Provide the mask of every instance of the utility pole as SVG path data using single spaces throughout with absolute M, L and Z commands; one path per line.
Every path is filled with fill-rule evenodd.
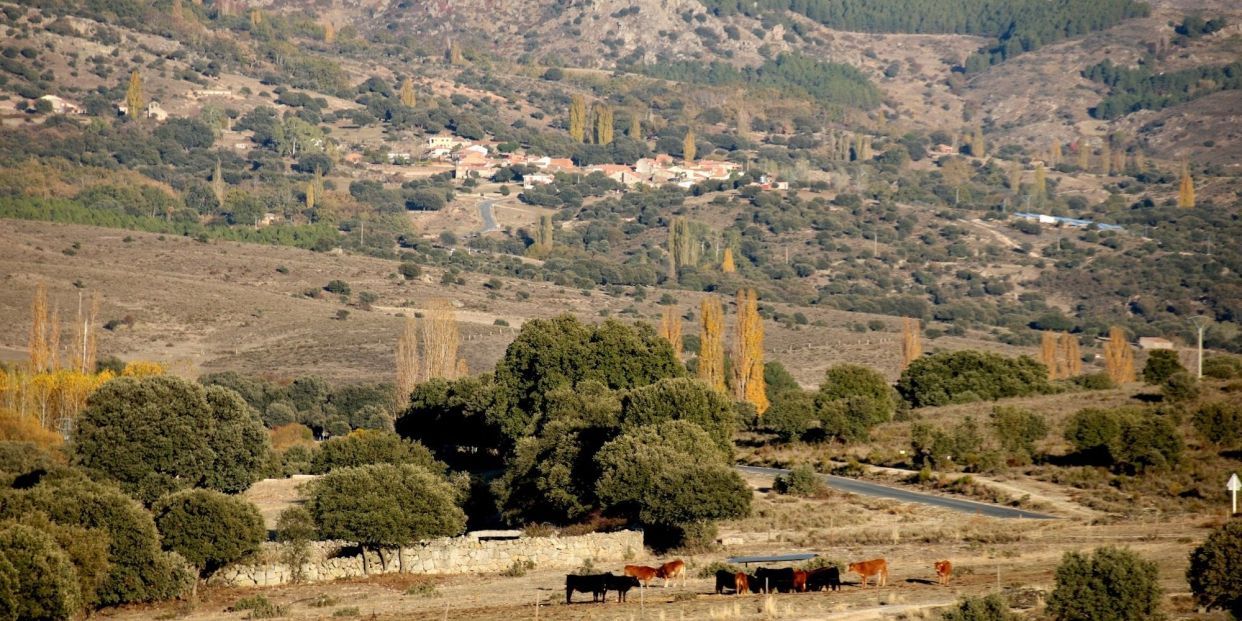
M 1195 315 L 1189 319 L 1190 323 L 1195 327 L 1197 335 L 1197 379 L 1202 379 L 1203 375 L 1203 341 L 1205 332 L 1210 326 L 1212 322 L 1210 318 L 1203 315 Z

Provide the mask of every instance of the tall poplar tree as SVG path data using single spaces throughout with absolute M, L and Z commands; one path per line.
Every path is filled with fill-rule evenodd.
M 1192 176 L 1189 170 L 1188 164 L 1183 164 L 1179 185 L 1178 202 L 1178 207 L 1189 209 L 1195 207 L 1196 199 L 1194 184 Z
M 145 98 L 143 90 L 143 80 L 138 70 L 131 71 L 125 98 L 128 116 L 135 119 L 139 118 L 145 105 Z
M 903 371 L 906 368 L 914 361 L 922 356 L 921 330 L 920 319 L 905 317 L 902 323 L 903 327 L 902 350 L 902 362 L 901 367 Z
M 1104 345 L 1106 368 L 1107 372 L 1114 383 L 1119 384 L 1134 382 L 1136 378 L 1134 367 L 1133 351 L 1126 339 L 1125 334 L 1122 328 L 1114 326 L 1109 329 L 1109 341 Z
M 40 373 L 48 371 L 51 357 L 50 334 L 50 321 L 48 313 L 48 303 L 46 285 L 40 281 L 36 286 L 34 295 L 32 300 L 31 313 L 32 322 L 28 345 L 29 365 L 31 373 Z
M 693 129 L 688 129 L 683 140 L 683 157 L 686 163 L 691 163 L 695 161 L 695 157 L 697 153 L 697 148 L 695 134 Z
M 1057 335 L 1049 330 L 1041 331 L 1040 361 L 1046 366 L 1048 380 L 1060 379 L 1058 359 L 1058 348 Z
M 460 337 L 454 309 L 448 300 L 437 298 L 429 302 L 422 331 L 423 357 L 425 371 L 423 377 L 427 379 L 438 378 L 455 379 L 458 366 L 458 354 Z
M 661 337 L 668 341 L 672 347 L 676 357 L 680 358 L 683 350 L 682 327 L 681 317 L 676 308 L 672 306 L 664 307 L 661 315 L 660 328 L 659 332 Z
M 569 113 L 569 132 L 571 137 L 577 142 L 583 142 L 586 138 L 586 131 L 588 118 L 588 111 L 585 99 L 582 95 L 577 94 L 572 97 Z
M 222 174 L 221 160 L 217 158 L 211 181 L 211 187 L 214 194 L 220 207 L 224 206 L 226 195 L 226 184 Z
M 727 274 L 736 273 L 736 268 L 731 247 L 727 247 L 724 249 L 723 258 L 721 264 L 721 271 Z
M 608 145 L 613 141 L 614 131 L 614 118 L 612 108 L 602 103 L 598 103 L 593 106 L 593 117 L 594 143 L 600 145 Z
M 396 348 L 396 369 L 395 384 L 397 401 L 396 405 L 398 411 L 405 408 L 409 400 L 410 395 L 421 379 L 420 375 L 422 366 L 419 359 L 418 344 L 418 329 L 415 317 L 407 316 L 405 320 L 403 330 L 398 340 Z
M 1081 374 L 1082 370 L 1082 361 L 1078 339 L 1067 333 L 1062 333 L 1059 340 L 1059 347 L 1061 354 L 1062 365 L 1061 378 L 1067 378 L 1074 377 Z
M 697 377 L 717 390 L 724 391 L 726 387 L 724 369 L 724 332 L 723 309 L 718 296 L 710 295 L 703 298 L 700 311 L 700 347 L 697 365 Z
M 735 357 L 733 366 L 734 380 L 733 385 L 735 400 L 749 402 L 755 407 L 760 416 L 769 408 L 763 374 L 763 346 L 764 332 L 761 318 L 757 309 L 757 295 L 754 289 L 742 288 L 737 293 L 737 309 L 735 343 Z
M 399 98 L 402 104 L 407 107 L 412 108 L 415 106 L 417 101 L 413 86 L 412 80 L 407 76 L 402 82 L 399 93 Z

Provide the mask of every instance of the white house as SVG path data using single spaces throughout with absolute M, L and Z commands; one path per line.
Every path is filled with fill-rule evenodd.
M 52 112 L 56 114 L 82 114 L 82 110 L 80 106 L 54 95 L 42 95 L 38 100 L 49 102 L 52 108 Z

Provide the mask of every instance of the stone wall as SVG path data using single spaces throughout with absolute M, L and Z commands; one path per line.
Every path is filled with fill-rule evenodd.
M 645 556 L 641 533 L 636 530 L 568 537 L 526 537 L 510 540 L 477 540 L 469 537 L 447 538 L 428 541 L 404 549 L 402 557 L 406 573 L 429 574 L 496 573 L 507 570 L 515 562 L 530 561 L 536 568 L 572 571 L 589 561 L 599 565 Z M 270 586 L 290 583 L 290 568 L 280 561 L 280 544 L 265 543 L 257 561 L 251 564 L 232 567 L 217 572 L 212 582 L 235 586 Z M 303 579 L 309 583 L 363 575 L 361 553 L 338 542 L 316 542 L 313 546 L 310 562 L 303 566 Z M 370 574 L 395 573 L 399 567 L 394 549 L 383 553 L 388 567 L 382 567 L 378 553 L 367 551 Z

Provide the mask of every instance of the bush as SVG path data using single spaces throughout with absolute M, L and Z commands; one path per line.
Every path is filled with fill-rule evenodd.
M 1056 571 L 1055 580 L 1056 585 L 1047 602 L 1047 610 L 1057 621 L 1146 621 L 1164 618 L 1159 611 L 1161 592 L 1158 582 L 1158 568 L 1154 562 L 1146 561 L 1130 550 L 1110 547 L 1098 549 L 1090 555 L 1073 552 L 1067 552 Z
M 1080 456 L 1094 463 L 1108 464 L 1111 460 L 1109 449 L 1121 430 L 1121 423 L 1124 418 L 1139 414 L 1137 409 L 1112 409 L 1087 408 L 1074 413 L 1067 422 L 1063 436 Z
M 246 611 L 250 611 L 249 619 L 267 619 L 280 617 L 287 613 L 285 609 L 273 603 L 263 595 L 259 594 L 239 599 L 229 610 L 235 612 Z
M 898 393 L 914 407 L 934 406 L 1039 394 L 1051 392 L 1053 386 L 1047 381 L 1047 367 L 1026 356 L 1008 358 L 995 354 L 969 350 L 926 355 L 912 362 L 902 374 L 897 385 Z
M 1091 390 L 1106 390 L 1115 388 L 1115 385 L 1106 371 L 1099 372 L 1081 375 L 1074 378 L 1073 382 L 1084 389 Z
M 1221 356 L 1219 355 L 1206 357 L 1203 362 L 1203 372 L 1204 376 L 1216 379 L 1228 380 L 1242 375 L 1242 359 L 1230 356 Z
M 411 262 L 403 262 L 399 265 L 398 270 L 399 274 L 406 280 L 413 280 L 421 276 L 422 271 L 420 266 L 418 264 Z
M 1160 385 L 1175 373 L 1187 371 L 1181 364 L 1177 352 L 1173 350 L 1155 350 L 1150 352 L 1142 372 L 1142 377 L 1145 382 L 1152 385 Z
M 313 517 L 305 507 L 293 506 L 282 511 L 277 520 L 275 535 L 278 542 L 282 544 L 281 559 L 289 567 L 292 582 L 300 582 L 304 576 L 303 568 L 310 559 L 310 544 L 317 535 Z
M 1016 621 L 1018 616 L 1010 612 L 1009 605 L 1001 595 L 994 593 L 981 598 L 975 597 L 967 597 L 961 600 L 955 608 L 943 613 L 942 617 L 944 621 Z
M 993 408 L 991 415 L 991 422 L 998 441 L 1003 451 L 1016 461 L 1024 464 L 1029 462 L 1034 450 L 1036 442 L 1044 438 L 1048 432 L 1048 425 L 1042 417 L 1032 412 L 1009 406 L 998 406 Z
M 1201 405 L 1194 415 L 1193 424 L 1196 430 L 1208 441 L 1219 446 L 1233 447 L 1237 445 L 1242 436 L 1242 406 L 1224 401 L 1217 401 Z
M 1180 461 L 1184 446 L 1180 434 L 1167 417 L 1145 413 L 1139 416 L 1122 420 L 1120 432 L 1110 446 L 1109 451 L 1115 469 L 1123 472 L 1134 473 L 1141 473 L 1153 470 L 1167 470 Z
M 217 491 L 200 489 L 177 492 L 161 499 L 154 508 L 155 522 L 161 534 L 164 548 L 177 552 L 198 569 L 200 577 L 206 578 L 225 566 L 243 559 L 257 552 L 262 541 L 266 540 L 266 530 L 261 516 L 253 504 L 241 498 L 226 495 Z
M 268 456 L 267 435 L 261 422 L 235 392 L 218 386 L 207 387 L 172 376 L 124 377 L 107 382 L 92 394 L 75 427 L 72 448 L 73 463 L 107 476 L 119 482 L 123 489 L 149 502 L 168 492 L 186 487 L 207 486 L 227 492 L 242 491 L 259 478 Z
M 68 556 L 51 536 L 34 528 L 14 523 L 0 525 L 0 584 L 7 583 L 7 589 L 0 590 L 0 608 L 10 608 L 8 619 L 60 621 L 74 618 L 82 608 L 77 574 Z
M 779 393 L 768 410 L 762 418 L 763 427 L 778 435 L 782 441 L 787 442 L 805 435 L 817 420 L 814 394 L 806 391 L 798 390 L 787 390 Z
M 346 282 L 338 279 L 334 279 L 324 286 L 324 290 L 330 293 L 346 296 L 350 294 L 351 290 L 350 285 Z
M 377 430 L 361 429 L 344 436 L 332 438 L 320 444 L 311 462 L 311 473 L 316 474 L 323 474 L 333 469 L 383 463 L 390 464 L 415 464 L 436 473 L 443 474 L 447 469 L 443 463 L 436 461 L 430 451 L 421 444 L 404 439 L 392 432 Z
M 631 429 L 664 421 L 677 420 L 686 420 L 695 424 L 710 435 L 714 443 L 723 450 L 731 451 L 734 429 L 734 411 L 731 403 L 721 392 L 713 389 L 703 382 L 689 378 L 668 378 L 629 391 L 622 396 L 621 422 L 623 429 Z
M 1234 518 L 1208 536 L 1204 543 L 1192 551 L 1186 576 L 1197 604 L 1210 609 L 1216 608 L 1226 610 L 1236 619 L 1242 619 L 1242 520 Z
M 826 490 L 826 486 L 815 471 L 809 465 L 803 464 L 792 468 L 786 475 L 780 475 L 775 478 L 773 489 L 781 494 L 785 494 L 806 497 L 818 496 Z
M 1167 377 L 1161 385 L 1161 391 L 1164 399 L 1173 402 L 1182 402 L 1198 399 L 1200 392 L 1199 382 L 1195 377 L 1184 371 L 1178 371 Z
M 870 429 L 876 425 L 890 420 L 896 408 L 896 396 L 884 377 L 872 369 L 860 365 L 840 364 L 828 369 L 815 397 L 815 406 L 824 434 L 846 440 L 861 440 L 866 438 Z

